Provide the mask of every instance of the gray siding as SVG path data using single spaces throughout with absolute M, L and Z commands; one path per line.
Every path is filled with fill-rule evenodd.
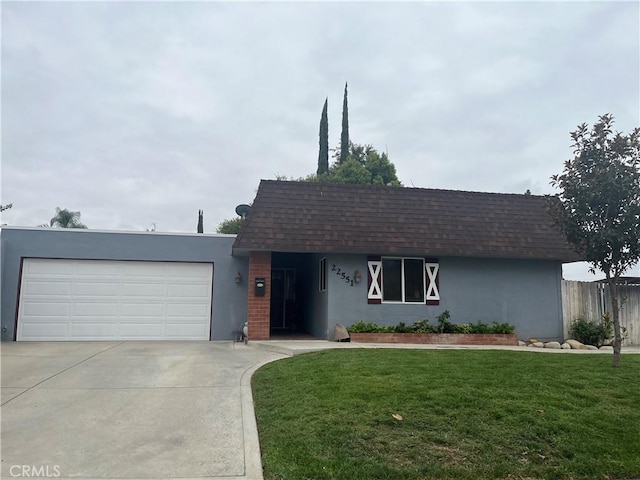
M 520 338 L 536 337 L 542 340 L 560 340 L 562 335 L 561 263 L 555 261 L 455 258 L 440 258 L 440 305 L 435 306 L 404 304 L 389 304 L 371 305 L 367 303 L 367 257 L 363 255 L 328 255 L 328 277 L 329 285 L 327 338 L 332 337 L 336 322 L 348 326 L 359 321 L 390 325 L 402 322 L 409 324 L 421 319 L 428 318 L 431 324 L 437 324 L 436 317 L 445 310 L 450 310 L 453 323 L 508 322 L 516 326 L 516 332 Z M 330 270 L 333 263 L 350 275 L 358 268 L 363 278 L 359 285 L 349 286 Z
M 0 322 L 2 326 L 2 340 L 13 340 L 16 318 L 21 262 L 22 258 L 41 258 L 154 261 L 201 262 L 214 263 L 211 340 L 226 340 L 234 338 L 232 332 L 242 326 L 247 317 L 247 295 L 248 257 L 231 257 L 231 249 L 236 236 L 196 234 L 171 234 L 139 232 L 102 232 L 87 230 L 37 229 L 4 227 L 0 232 L 1 246 L 1 278 L 0 289 L 1 295 Z M 243 280 L 238 286 L 233 280 L 237 272 L 241 273 Z

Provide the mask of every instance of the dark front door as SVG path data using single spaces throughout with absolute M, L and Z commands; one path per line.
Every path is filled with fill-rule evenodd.
M 295 294 L 295 269 L 272 269 L 271 278 L 271 310 L 270 315 L 271 329 L 276 331 L 288 330 L 292 331 L 297 329 L 297 310 Z

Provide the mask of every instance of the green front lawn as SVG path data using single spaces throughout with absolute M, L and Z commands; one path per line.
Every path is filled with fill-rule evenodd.
M 611 355 L 580 355 L 503 351 L 356 349 L 307 354 L 271 363 L 258 370 L 252 379 L 265 479 L 278 479 L 619 479 L 640 478 L 640 355 L 623 355 L 620 369 L 611 368 Z

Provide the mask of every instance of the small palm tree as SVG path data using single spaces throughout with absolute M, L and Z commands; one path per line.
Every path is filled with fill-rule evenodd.
M 67 209 L 61 209 L 58 207 L 56 207 L 56 213 L 54 217 L 50 220 L 50 227 L 69 228 L 78 228 L 85 229 L 88 227 L 79 221 L 81 215 L 79 211 L 75 212 Z

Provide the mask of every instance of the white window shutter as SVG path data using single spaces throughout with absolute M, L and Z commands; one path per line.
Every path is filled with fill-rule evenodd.
M 373 260 L 369 259 L 368 262 L 368 293 L 367 295 L 368 303 L 373 304 L 378 304 L 382 302 L 382 263 L 381 259 Z
M 425 279 L 426 283 L 426 300 L 427 304 L 431 305 L 435 305 L 439 304 L 440 297 L 439 286 L 439 263 L 435 262 L 425 262 L 425 269 L 426 275 Z

